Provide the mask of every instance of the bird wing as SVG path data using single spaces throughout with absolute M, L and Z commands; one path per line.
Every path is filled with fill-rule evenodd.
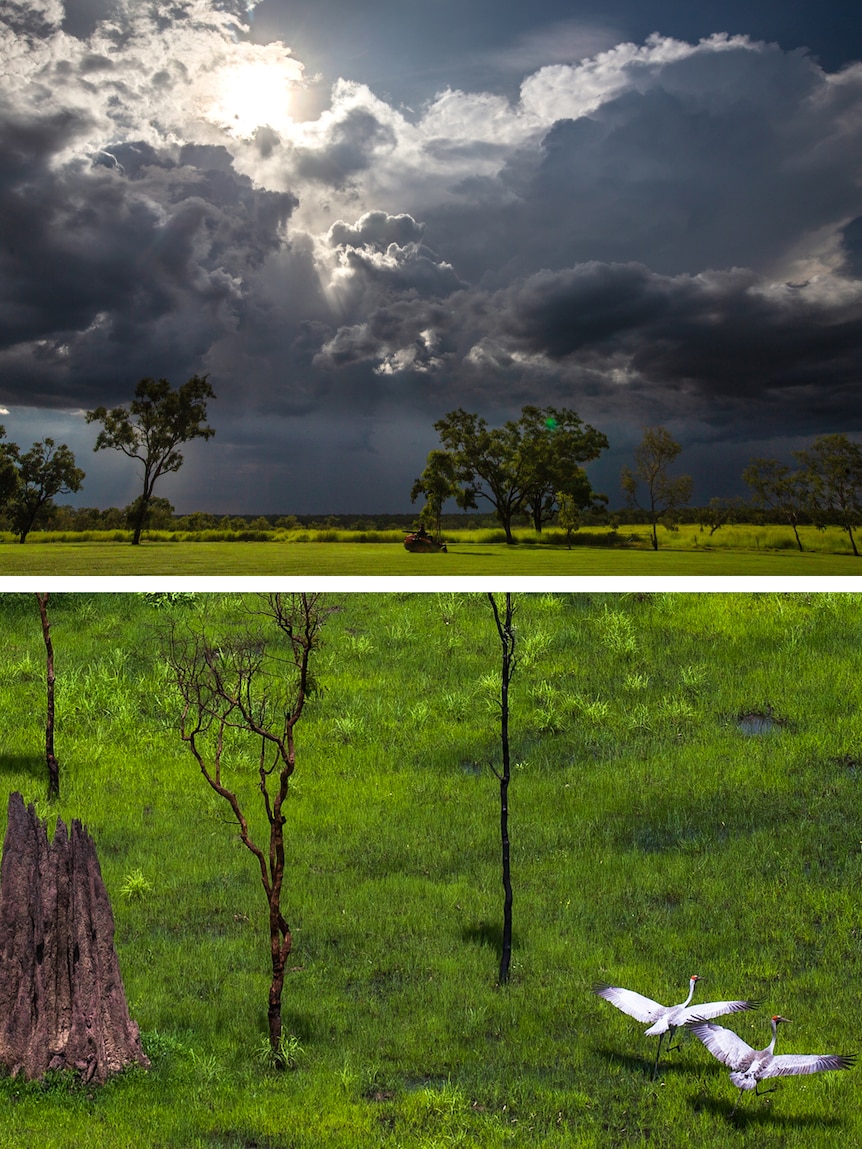
M 716 1058 L 731 1069 L 736 1068 L 743 1064 L 746 1058 L 755 1052 L 745 1041 L 732 1031 L 699 1018 L 695 1018 L 686 1024 L 686 1028 L 690 1029 Z
M 696 1006 L 690 1006 L 680 1012 L 673 1021 L 677 1025 L 685 1025 L 690 1020 L 703 1020 L 738 1012 L 755 1009 L 762 1003 L 758 1000 L 719 1001 L 707 1003 Z
M 855 1063 L 855 1055 L 805 1055 L 783 1054 L 775 1056 L 762 1074 L 763 1077 L 770 1077 L 803 1074 L 809 1074 L 827 1070 L 850 1069 Z
M 625 1013 L 642 1022 L 653 1022 L 662 1015 L 666 1008 L 662 1004 L 636 992 L 624 988 L 612 986 L 605 983 L 598 983 L 593 986 L 593 992 L 611 1003 Z

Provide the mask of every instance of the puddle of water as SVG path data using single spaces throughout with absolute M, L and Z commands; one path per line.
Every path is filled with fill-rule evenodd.
M 748 736 L 761 736 L 772 733 L 780 729 L 780 725 L 778 721 L 769 715 L 761 714 L 748 714 L 739 716 L 737 720 L 737 728 L 744 734 Z

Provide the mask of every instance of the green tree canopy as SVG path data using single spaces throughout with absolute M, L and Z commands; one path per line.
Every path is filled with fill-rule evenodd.
M 807 486 L 813 517 L 822 521 L 832 514 L 848 534 L 854 555 L 860 555 L 852 529 L 862 524 L 862 447 L 842 434 L 828 434 L 816 438 L 810 449 L 794 452 L 794 457 L 800 462 L 802 474 Z
M 18 473 L 16 464 L 19 453 L 19 447 L 13 443 L 1 443 L 0 448 L 0 510 L 8 506 L 18 487 Z M 6 433 L 5 427 L 0 424 L 0 440 L 5 439 Z
M 17 465 L 16 486 L 9 503 L 13 528 L 18 534 L 20 543 L 24 543 L 40 513 L 51 507 L 53 498 L 59 494 L 68 494 L 79 490 L 85 477 L 85 472 L 76 466 L 74 454 L 66 444 L 56 444 L 52 438 L 48 437 L 36 443 L 23 455 L 15 448 L 14 458 Z
M 206 376 L 196 375 L 174 391 L 167 379 L 142 379 L 136 386 L 135 397 L 128 406 L 119 406 L 109 410 L 102 406 L 86 413 L 87 422 L 101 422 L 103 426 L 98 435 L 94 450 L 115 449 L 143 463 L 143 491 L 137 502 L 138 513 L 134 526 L 133 545 L 138 545 L 155 483 L 162 474 L 178 471 L 184 459 L 177 447 L 197 437 L 208 441 L 216 431 L 204 422 L 207 416 L 207 399 L 216 398 Z
M 803 550 L 798 530 L 799 521 L 804 509 L 810 500 L 808 484 L 802 472 L 792 470 L 789 466 L 774 459 L 758 457 L 751 459 L 749 465 L 742 471 L 742 478 L 751 489 L 754 503 L 770 510 L 783 522 L 787 523 L 792 527 L 798 549 Z
M 624 466 L 621 475 L 621 484 L 630 504 L 646 511 L 652 530 L 652 545 L 654 550 L 658 549 L 657 524 L 674 525 L 677 512 L 687 504 L 691 497 L 693 483 L 689 475 L 672 476 L 667 472 L 682 450 L 664 426 L 646 427 L 641 443 L 634 451 L 635 469 Z M 645 503 L 641 503 L 638 498 L 638 486 L 641 482 L 646 486 Z
M 507 421 L 501 428 L 489 428 L 485 418 L 460 408 L 449 413 L 434 424 L 445 450 L 436 454 L 448 456 L 444 475 L 451 476 L 450 494 L 462 509 L 478 507 L 477 499 L 482 498 L 492 505 L 510 543 L 514 542 L 511 523 L 517 513 L 528 509 L 538 530 L 555 509 L 557 490 L 567 491 L 583 506 L 589 506 L 595 497 L 580 464 L 596 458 L 608 445 L 606 437 L 582 421 L 573 410 L 525 406 L 519 419 Z M 432 465 L 439 476 L 444 474 L 442 459 Z
M 425 468 L 420 477 L 415 480 L 411 493 L 411 502 L 415 502 L 420 495 L 424 495 L 426 501 L 420 513 L 420 521 L 423 526 L 432 528 L 435 539 L 440 540 L 442 511 L 445 502 L 450 498 L 457 498 L 459 490 L 456 474 L 456 466 L 453 454 L 436 448 L 429 453 Z

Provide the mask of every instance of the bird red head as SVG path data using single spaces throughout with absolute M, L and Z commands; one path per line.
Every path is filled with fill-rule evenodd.
M 789 1022 L 791 1020 L 779 1015 L 773 1015 L 771 1020 L 776 1024 Z
M 700 975 L 691 975 L 690 980 L 691 982 L 695 982 L 701 980 L 701 979 Z

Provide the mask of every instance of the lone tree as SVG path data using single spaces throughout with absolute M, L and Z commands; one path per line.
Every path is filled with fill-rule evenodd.
M 155 484 L 162 474 L 178 471 L 183 462 L 183 456 L 177 449 L 179 445 L 197 438 L 210 439 L 216 431 L 204 422 L 207 416 L 207 399 L 216 398 L 206 376 L 195 375 L 175 391 L 167 380 L 142 379 L 136 386 L 135 397 L 127 407 L 121 406 L 110 409 L 99 407 L 86 413 L 87 422 L 101 422 L 103 426 L 98 435 L 94 450 L 112 448 L 143 463 L 143 489 L 135 504 L 133 544 L 138 546 Z
M 175 627 L 169 637 L 168 656 L 182 700 L 181 734 L 207 783 L 230 807 L 238 825 L 241 841 L 256 859 L 268 907 L 271 977 L 268 1002 L 268 1032 L 273 1065 L 285 1069 L 287 1062 L 283 1051 L 281 1005 L 287 959 L 292 949 L 292 935 L 281 906 L 285 873 L 284 826 L 286 820 L 283 810 L 296 760 L 295 730 L 313 687 L 310 664 L 327 611 L 319 594 L 271 594 L 257 614 L 261 621 L 273 624 L 265 634 L 261 629 L 214 638 L 199 630 L 182 636 Z M 253 838 L 245 808 L 242 775 L 229 781 L 226 760 L 237 761 L 240 755 L 257 759 L 257 783 L 268 825 L 268 842 L 262 846 Z
M 810 500 L 809 487 L 805 475 L 774 459 L 758 457 L 751 459 L 749 465 L 742 471 L 742 478 L 751 489 L 754 503 L 773 512 L 779 520 L 791 526 L 799 551 L 804 550 L 798 530 L 800 519 Z
M 848 534 L 854 556 L 859 554 L 852 528 L 862 525 L 862 447 L 842 434 L 828 434 L 816 438 L 809 449 L 793 453 L 801 465 L 802 474 L 810 493 L 811 512 L 816 521 L 823 523 L 832 515 Z
M 593 501 L 593 493 L 580 464 L 595 459 L 608 444 L 604 435 L 582 422 L 573 410 L 525 406 L 519 420 L 511 420 L 498 428 L 489 428 L 485 418 L 458 408 L 434 424 L 450 460 L 456 502 L 463 509 L 478 507 L 477 499 L 482 498 L 492 505 L 509 544 L 515 543 L 511 525 L 516 514 L 528 510 L 538 531 L 553 511 L 556 492 L 561 489 L 569 491 L 586 507 Z
M 501 645 L 501 680 L 500 713 L 501 769 L 492 768 L 500 784 L 500 816 L 502 863 L 502 881 L 504 893 L 502 942 L 498 981 L 500 985 L 507 984 L 509 977 L 512 948 L 512 913 L 513 897 L 510 862 L 510 844 L 508 824 L 508 793 L 511 775 L 509 739 L 509 686 L 515 667 L 514 651 L 515 647 L 515 638 L 513 626 L 513 605 L 511 593 L 505 594 L 504 610 L 502 616 L 493 593 L 488 593 Z
M 53 840 L 49 841 L 46 827 L 18 792 L 10 794 L 0 878 L 0 1065 L 10 1074 L 36 1079 L 53 1070 L 71 1070 L 89 1082 L 102 1082 L 131 1064 L 150 1065 L 141 1045 L 138 1027 L 130 1018 L 114 943 L 114 919 L 102 878 L 93 840 L 78 820 L 72 820 L 70 832 L 59 818 Z
M 635 450 L 635 471 L 626 466 L 622 468 L 621 483 L 630 505 L 645 511 L 652 530 L 651 540 L 653 549 L 658 550 L 657 524 L 673 525 L 677 512 L 690 501 L 693 483 L 689 475 L 671 476 L 667 471 L 682 449 L 663 426 L 646 427 L 641 444 Z M 637 491 L 639 482 L 644 482 L 646 489 L 645 505 L 638 500 Z
M 47 796 L 49 801 L 60 798 L 59 767 L 54 748 L 55 694 L 55 679 L 53 646 L 50 634 L 50 623 L 47 608 L 50 594 L 37 592 L 36 597 L 41 623 L 44 643 L 46 650 L 46 762 L 48 774 L 48 787 Z
M 420 477 L 415 480 L 410 497 L 413 503 L 421 495 L 425 496 L 425 504 L 420 513 L 420 522 L 425 528 L 430 527 L 437 542 L 441 537 L 441 523 L 443 506 L 448 499 L 457 497 L 459 490 L 455 472 L 455 461 L 450 453 L 437 449 L 430 452 L 428 456 L 426 466 Z
M 54 496 L 78 492 L 86 473 L 76 466 L 74 454 L 66 444 L 56 444 L 54 439 L 47 437 L 35 443 L 29 451 L 22 454 L 14 444 L 9 444 L 7 457 L 15 461 L 16 483 L 9 499 L 9 508 L 12 525 L 23 545 L 41 512 L 51 508 Z

